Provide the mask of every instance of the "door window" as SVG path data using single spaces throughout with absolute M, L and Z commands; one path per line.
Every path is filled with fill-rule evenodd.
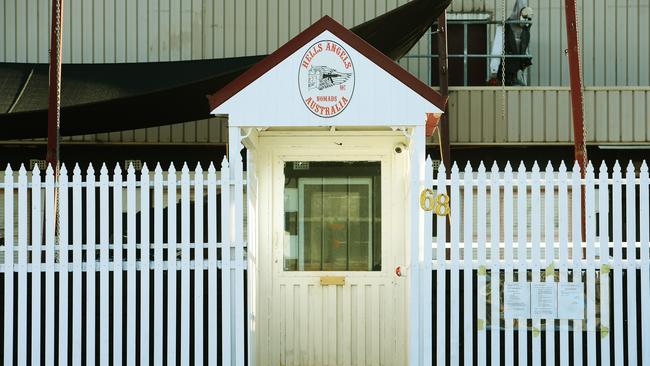
M 285 163 L 284 208 L 285 221 L 284 240 L 284 271 L 381 271 L 381 207 L 380 162 L 302 162 L 294 161 Z

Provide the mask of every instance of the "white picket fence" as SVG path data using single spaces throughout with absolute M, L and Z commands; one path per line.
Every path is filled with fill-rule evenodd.
M 4 364 L 50 363 L 95 364 L 163 364 L 200 364 L 245 365 L 245 299 L 244 181 L 241 160 L 230 166 L 224 161 L 219 172 L 211 165 L 208 170 L 182 168 L 180 175 L 171 167 L 167 172 L 158 167 L 153 172 L 115 169 L 111 176 L 104 166 L 97 175 L 91 166 L 84 175 L 77 166 L 70 176 L 63 166 L 58 184 L 51 170 L 45 173 L 5 170 L 0 192 L 4 199 L 0 241 L 0 283 L 3 289 L 2 352 Z M 430 250 L 423 250 L 420 287 L 421 365 L 515 365 L 596 365 L 650 365 L 650 313 L 649 186 L 648 169 L 644 162 L 638 175 L 630 163 L 624 177 L 618 164 L 611 171 L 603 164 L 597 176 L 590 165 L 584 180 L 576 167 L 568 173 L 565 166 L 527 169 L 521 165 L 515 173 L 508 164 L 502 172 L 495 164 L 489 173 L 482 164 L 476 172 L 468 165 L 462 173 L 454 166 L 449 180 L 442 166 L 435 177 L 428 159 L 425 184 L 451 196 L 450 241 L 446 240 L 446 217 L 425 213 L 424 238 L 436 237 Z M 584 320 L 504 319 L 503 282 L 582 282 L 585 295 Z M 581 188 L 585 187 L 586 240 L 581 240 Z M 58 215 L 54 215 L 55 197 L 58 201 Z
M 514 173 L 509 163 L 502 173 L 495 163 L 489 173 L 482 163 L 475 172 L 468 163 L 463 173 L 454 165 L 448 180 L 442 167 L 435 178 L 429 160 L 426 167 L 427 186 L 436 188 L 439 193 L 447 192 L 451 196 L 450 241 L 446 240 L 446 217 L 426 212 L 425 238 L 432 237 L 432 227 L 436 224 L 437 234 L 431 250 L 423 253 L 424 273 L 433 273 L 433 278 L 425 276 L 421 286 L 435 289 L 432 293 L 424 292 L 421 305 L 424 343 L 424 365 L 500 365 L 555 365 L 610 365 L 650 365 L 650 331 L 649 182 L 647 165 L 643 162 L 638 177 L 630 161 L 624 178 L 617 162 L 611 173 L 605 164 L 601 165 L 597 178 L 590 164 L 583 180 L 576 165 L 569 173 L 563 164 L 557 170 L 549 163 L 543 173 L 536 164 L 528 173 L 523 165 Z M 585 295 L 584 320 L 569 320 L 526 318 L 513 320 L 504 318 L 503 282 L 582 282 Z M 586 241 L 581 236 L 581 187 L 585 189 Z
M 220 172 L 211 164 L 206 173 L 199 166 L 192 172 L 184 165 L 179 177 L 173 166 L 164 172 L 159 166 L 151 173 L 145 167 L 137 174 L 131 166 L 124 176 L 118 165 L 111 175 L 104 165 L 97 176 L 91 165 L 83 176 L 79 167 L 75 167 L 70 177 L 63 166 L 57 184 L 51 168 L 42 177 L 36 166 L 31 174 L 22 167 L 16 174 L 9 168 L 5 171 L 0 193 L 4 195 L 4 242 L 0 249 L 0 282 L 4 288 L 3 343 L 3 364 L 66 364 L 135 365 L 138 358 L 141 365 L 162 365 L 165 357 L 168 364 L 244 365 L 246 352 L 244 341 L 245 324 L 244 287 L 245 256 L 243 195 L 245 183 L 240 161 L 230 166 L 224 159 Z M 55 200 L 59 201 L 55 216 Z M 17 210 L 17 224 L 13 221 Z

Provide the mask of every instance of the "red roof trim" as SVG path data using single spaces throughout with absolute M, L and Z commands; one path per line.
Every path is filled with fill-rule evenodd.
M 326 15 L 300 33 L 285 44 L 249 69 L 237 78 L 213 94 L 207 96 L 210 106 L 210 112 L 219 106 L 291 55 L 325 30 L 329 31 L 404 84 L 443 111 L 448 100 L 428 86 L 364 40 L 340 24 L 330 17 Z

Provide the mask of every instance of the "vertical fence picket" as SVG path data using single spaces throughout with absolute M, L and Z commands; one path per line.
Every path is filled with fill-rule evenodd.
M 190 317 L 190 295 L 190 267 L 190 185 L 189 168 L 185 163 L 181 170 L 181 266 L 181 314 L 180 322 L 181 326 L 181 347 L 180 351 L 181 365 L 185 366 L 189 365 Z
M 446 274 L 447 264 L 446 253 L 446 225 L 449 216 L 436 216 L 437 232 L 436 261 L 436 302 L 437 306 L 436 319 L 436 365 L 444 365 L 446 361 L 446 323 L 447 319 L 446 298 L 447 289 L 446 284 Z M 438 169 L 437 184 L 437 194 L 443 193 L 447 194 L 446 173 L 445 166 L 441 163 Z
M 95 172 L 91 163 L 86 172 L 86 210 L 85 214 L 86 240 L 86 265 L 87 269 L 86 292 L 86 365 L 94 365 L 96 361 L 96 262 L 96 251 L 95 210 L 96 206 L 95 199 Z
M 572 236 L 571 240 L 572 244 L 571 250 L 573 271 L 572 278 L 572 283 L 582 283 L 582 257 L 581 220 L 581 205 L 577 205 L 581 200 L 581 174 L 579 165 L 574 164 L 572 173 L 571 184 L 571 208 Z M 573 364 L 577 366 L 581 365 L 583 361 L 582 353 L 583 349 L 583 319 L 573 321 L 574 358 Z M 591 300 L 595 299 L 594 295 L 595 287 L 594 279 L 595 267 L 587 271 L 587 280 L 586 284 L 588 304 L 589 304 L 589 295 L 592 295 Z M 588 334 L 588 338 L 593 336 L 595 332 L 594 323 L 594 318 L 587 321 Z M 595 349 L 588 348 L 588 364 L 595 364 Z M 588 328 L 591 324 L 592 328 Z
M 163 365 L 164 359 L 164 353 L 163 334 L 164 330 L 163 307 L 162 305 L 164 300 L 163 295 L 164 282 L 163 277 L 164 254 L 163 241 L 163 210 L 164 204 L 163 187 L 164 183 L 163 178 L 163 172 L 159 163 L 155 168 L 154 179 L 154 283 L 153 312 L 153 319 L 154 325 L 153 329 L 154 337 L 153 345 L 154 365 Z
M 546 168 L 545 177 L 545 188 L 544 195 L 545 203 L 544 205 L 545 213 L 544 225 L 546 230 L 544 239 L 545 243 L 545 263 L 546 267 L 545 274 L 545 282 L 554 282 L 555 267 L 554 246 L 555 239 L 554 236 L 554 184 L 553 186 L 554 172 L 551 162 L 549 161 Z M 546 348 L 545 352 L 547 356 L 545 364 L 551 366 L 555 364 L 555 318 L 548 318 L 544 320 L 545 326 L 545 336 Z
M 610 345 L 608 333 L 602 331 L 605 329 L 610 329 L 610 305 L 609 274 L 604 269 L 610 265 L 609 254 L 609 247 L 610 243 L 609 234 L 609 188 L 607 167 L 604 160 L 600 166 L 599 177 L 599 259 L 600 268 L 599 272 L 600 312 L 600 322 L 599 326 L 600 330 L 601 346 L 600 358 L 603 365 L 610 365 Z M 595 318 L 591 318 L 588 310 L 587 330 L 588 334 L 596 331 Z M 588 305 L 592 303 L 592 299 L 589 295 L 590 291 L 596 293 L 591 288 L 594 284 L 588 279 L 587 283 L 588 289 Z M 595 350 L 589 349 L 589 362 L 596 362 Z M 586 271 L 588 276 L 595 277 L 590 271 Z
M 104 163 L 100 169 L 99 186 L 99 193 L 100 197 L 99 202 L 100 206 L 99 211 L 99 224 L 100 274 L 100 294 L 99 298 L 100 306 L 100 316 L 99 320 L 100 334 L 99 355 L 100 365 L 107 366 L 110 360 L 110 336 L 109 313 L 110 290 L 109 286 L 110 282 L 110 230 L 109 223 L 110 217 L 109 194 L 109 180 L 108 169 Z
M 31 195 L 31 218 L 32 268 L 32 301 L 31 305 L 32 313 L 31 344 L 32 365 L 40 364 L 41 360 L 41 337 L 42 321 L 41 314 L 42 304 L 41 299 L 42 247 L 42 222 L 41 199 L 41 178 L 39 169 L 36 163 L 33 170 L 31 182 L 32 186 Z
M 73 169 L 72 186 L 73 203 L 72 212 L 73 220 L 72 231 L 73 260 L 72 291 L 72 327 L 71 331 L 72 339 L 72 365 L 82 365 L 82 315 L 83 311 L 82 294 L 82 221 L 83 214 L 82 209 L 82 182 L 81 171 L 77 163 Z
M 66 166 L 63 164 L 60 171 L 59 182 L 59 187 L 58 212 L 57 225 L 59 229 L 59 259 L 59 333 L 58 337 L 59 345 L 59 364 L 68 364 L 68 337 L 69 333 L 68 310 L 69 305 L 68 301 L 69 257 L 68 218 L 68 176 Z
M 629 365 L 637 365 L 637 318 L 636 314 L 637 294 L 637 282 L 636 267 L 637 263 L 636 254 L 636 191 L 636 174 L 634 166 L 631 159 L 627 167 L 625 184 L 626 186 L 626 240 L 627 244 L 626 249 L 626 253 L 625 268 L 627 281 L 627 330 L 628 334 L 627 353 L 627 361 Z
M 126 188 L 126 193 L 127 235 L 127 261 L 126 265 L 127 277 L 126 285 L 127 283 L 126 295 L 127 299 L 126 314 L 126 336 L 127 342 L 126 358 L 127 356 L 126 364 L 131 365 L 135 365 L 136 361 L 136 348 L 137 344 L 136 337 L 136 295 L 137 285 L 136 280 L 137 272 L 136 211 L 137 213 L 136 190 L 136 183 L 135 170 L 132 164 L 127 167 Z
M 168 244 L 167 242 L 168 274 L 167 286 L 168 292 L 167 300 L 168 304 L 167 311 L 167 365 L 173 365 L 177 364 L 176 350 L 177 342 L 177 336 L 176 332 L 177 326 L 177 297 L 176 293 L 177 289 L 177 234 L 176 229 L 177 225 L 176 210 L 177 201 L 176 197 L 177 193 L 177 174 L 172 162 L 168 170 L 167 189 L 167 220 Z
M 464 173 L 464 185 L 463 189 L 464 195 L 463 215 L 464 213 L 463 226 L 464 230 L 463 239 L 464 243 L 463 266 L 463 313 L 464 317 L 463 328 L 463 342 L 464 348 L 463 353 L 464 365 L 469 366 L 473 365 L 473 336 L 474 332 L 473 319 L 473 297 L 474 289 L 472 288 L 473 282 L 473 206 L 473 172 L 469 161 L 466 165 Z
M 13 172 L 9 164 L 5 170 L 4 183 L 4 222 L 5 228 L 4 263 L 5 267 L 4 284 L 4 299 L 13 299 L 14 287 L 14 217 L 13 209 L 14 189 L 14 183 Z M 4 365 L 13 365 L 13 347 L 14 339 L 13 335 L 14 325 L 14 316 L 13 301 L 5 301 L 4 308 Z
M 113 364 L 118 365 L 123 364 L 122 357 L 123 354 L 122 349 L 124 341 L 123 334 L 123 234 L 123 222 L 122 218 L 123 212 L 123 194 L 122 171 L 119 165 L 115 166 L 113 178 L 113 280 L 113 360 Z
M 495 161 L 491 169 L 490 180 L 490 210 L 491 232 L 490 279 L 490 307 L 491 311 L 490 320 L 490 335 L 491 365 L 500 365 L 500 336 L 501 322 L 500 299 L 500 183 L 499 185 L 500 172 Z
M 235 364 L 238 366 L 244 366 L 244 357 L 245 353 L 244 340 L 245 319 L 244 312 L 244 262 L 244 234 L 243 229 L 244 225 L 243 214 L 243 167 L 241 154 L 237 153 L 232 156 L 234 162 L 231 166 L 234 170 L 234 216 L 230 222 L 234 223 L 235 267 L 234 272 L 235 276 L 234 287 L 234 314 L 235 350 Z
M 194 322 L 195 326 L 194 341 L 194 364 L 203 366 L 204 319 L 203 312 L 203 304 L 204 298 L 203 294 L 204 284 L 204 256 L 203 213 L 203 171 L 199 162 L 195 170 L 194 179 L 194 223 L 195 261 L 194 294 Z
M 504 213 L 503 217 L 504 237 L 505 282 L 513 282 L 513 220 L 513 188 L 512 184 L 513 180 L 512 168 L 509 161 L 505 167 L 504 178 Z M 514 319 L 505 319 L 505 346 L 504 351 L 505 365 L 514 365 L 513 323 Z
M 558 193 L 558 204 L 557 208 L 558 214 L 558 228 L 559 250 L 559 280 L 562 284 L 568 282 L 568 269 L 569 265 L 568 260 L 568 216 L 567 212 L 568 208 L 567 177 L 565 164 L 562 161 L 559 167 L 557 179 Z M 560 366 L 569 366 L 569 345 L 568 320 L 560 318 L 560 340 L 559 344 L 560 352 Z M 574 353 L 578 352 L 574 348 Z
M 540 282 L 541 270 L 541 248 L 540 244 L 541 240 L 541 184 L 540 167 L 536 161 L 532 167 L 531 179 L 533 183 L 531 189 L 531 207 L 536 208 L 531 211 L 531 278 L 532 286 Z M 536 317 L 532 319 L 532 366 L 541 366 L 542 349 L 542 345 L 540 333 L 541 331 L 541 319 Z
M 615 344 L 614 353 L 615 365 L 622 365 L 624 361 L 623 344 L 623 318 L 622 289 L 623 285 L 622 260 L 622 215 L 621 194 L 622 186 L 621 169 L 617 160 L 613 170 L 612 180 L 613 182 L 612 189 L 613 219 L 613 254 L 614 290 L 613 294 L 614 306 L 614 330 L 613 334 Z
M 432 300 L 432 241 L 432 232 L 433 218 L 432 211 L 424 211 L 424 226 L 423 230 L 424 240 L 423 265 L 421 271 L 421 276 L 423 293 L 420 298 L 422 302 L 420 307 L 420 311 L 422 322 L 422 335 L 420 343 L 420 348 L 423 354 L 420 363 L 427 366 L 432 364 L 432 355 L 431 351 L 432 339 L 432 311 L 433 307 Z M 433 186 L 433 169 L 431 157 L 427 156 L 424 169 L 425 173 L 425 177 L 424 188 L 428 189 Z
M 594 248 L 596 227 L 595 222 L 595 195 L 594 188 L 595 182 L 593 165 L 589 161 L 586 171 L 586 176 L 584 216 L 586 221 L 586 238 L 584 238 L 586 242 L 586 265 L 582 267 L 585 269 L 587 276 L 587 315 L 588 321 L 587 348 L 589 353 L 593 358 L 595 363 L 596 348 L 595 335 L 595 327 L 590 325 L 595 324 L 595 273 L 596 269 L 595 252 Z M 580 236 L 574 235 L 578 242 L 583 234 L 580 229 Z M 575 197 L 575 204 L 581 202 L 579 197 Z M 579 228 L 574 223 L 574 230 L 578 231 Z M 579 173 L 574 171 L 576 181 Z M 578 220 L 577 215 L 574 220 Z M 574 211 L 579 213 L 579 210 Z
M 517 255 L 518 259 L 517 276 L 518 283 L 528 283 L 526 266 L 527 252 L 527 188 L 527 174 L 525 166 L 523 162 L 521 162 L 518 169 L 517 178 L 517 242 Z M 518 318 L 518 364 L 522 366 L 527 365 L 528 347 L 527 342 L 528 328 L 527 324 L 528 318 Z
M 17 238 L 18 260 L 18 293 L 17 312 L 18 316 L 17 333 L 17 353 L 16 357 L 18 365 L 26 365 L 27 363 L 27 280 L 28 243 L 27 234 L 27 177 L 25 167 L 21 165 L 18 176 L 18 194 L 17 198 L 18 208 L 18 229 Z
M 151 312 L 150 301 L 150 263 L 151 259 L 150 250 L 150 201 L 150 181 L 148 168 L 145 163 L 141 170 L 140 209 L 140 262 L 141 266 L 140 287 L 140 365 L 150 365 L 150 316 Z
M 477 305 L 477 350 L 476 359 L 479 366 L 486 365 L 486 358 L 487 354 L 486 343 L 486 296 L 487 292 L 486 287 L 486 270 L 485 270 L 486 256 L 485 248 L 486 240 L 486 173 L 484 164 L 481 162 L 478 169 L 477 179 L 476 183 L 477 189 L 477 215 L 476 213 L 477 221 L 477 257 L 479 265 L 477 281 L 476 301 Z
M 218 316 L 216 310 L 218 305 L 217 302 L 218 280 L 217 273 L 218 252 L 217 245 L 217 231 L 216 227 L 213 223 L 218 222 L 217 209 L 217 186 L 216 171 L 213 163 L 211 163 L 208 169 L 207 180 L 207 193 L 208 221 L 210 224 L 208 227 L 208 306 L 210 310 L 208 314 L 208 364 L 213 365 L 217 365 L 218 334 Z
M 453 366 L 459 365 L 460 339 L 460 322 L 459 307 L 460 303 L 459 294 L 459 277 L 460 255 L 459 251 L 460 231 L 460 224 L 461 214 L 460 216 L 459 171 L 458 167 L 455 163 L 452 167 L 451 182 L 451 248 L 450 266 L 451 268 L 450 277 L 450 356 L 450 364 Z
M 55 243 L 56 239 L 55 222 L 56 215 L 55 192 L 55 181 L 53 168 L 50 164 L 46 169 L 45 186 L 45 237 L 46 259 L 45 312 L 46 327 L 45 328 L 45 351 L 44 358 L 47 360 L 55 360 L 55 354 L 56 338 L 55 335 L 55 297 L 54 293 L 55 283 L 56 248 Z
M 222 320 L 221 324 L 222 332 L 221 342 L 222 350 L 222 365 L 231 365 L 231 357 L 232 347 L 231 343 L 232 319 L 230 306 L 231 302 L 231 239 L 230 220 L 232 219 L 230 213 L 230 178 L 228 161 L 224 158 L 221 165 L 221 203 L 222 241 L 221 269 L 222 293 Z
M 650 312 L 646 310 L 650 308 L 650 239 L 650 232 L 649 225 L 645 224 L 640 224 L 640 238 L 641 294 L 641 318 L 642 366 L 650 366 Z M 647 164 L 644 160 L 640 168 L 639 184 L 639 223 L 646 223 L 650 222 L 649 208 L 650 200 L 649 194 L 650 182 Z

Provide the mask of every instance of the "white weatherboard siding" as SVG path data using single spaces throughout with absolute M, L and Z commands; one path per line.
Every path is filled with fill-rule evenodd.
M 230 57 L 270 53 L 323 15 L 329 15 L 347 27 L 352 27 L 407 2 L 403 0 L 311 0 L 65 0 L 64 63 L 151 62 Z M 578 5 L 584 78 L 587 86 L 627 86 L 650 85 L 650 47 L 644 46 L 650 43 L 650 5 L 648 0 L 579 0 Z M 49 43 L 50 0 L 4 0 L 0 5 L 0 62 L 47 62 Z M 530 71 L 530 82 L 537 86 L 569 85 L 568 64 L 565 54 L 566 40 L 563 1 L 529 0 L 529 5 L 535 10 L 530 50 L 534 58 Z M 493 20 L 501 20 L 501 0 L 453 0 L 449 12 L 473 12 L 490 13 Z M 429 80 L 430 69 L 426 58 L 402 60 L 401 64 L 424 81 Z M 411 50 L 411 55 L 429 53 L 428 35 Z M 510 13 L 515 0 L 506 0 L 506 16 Z

